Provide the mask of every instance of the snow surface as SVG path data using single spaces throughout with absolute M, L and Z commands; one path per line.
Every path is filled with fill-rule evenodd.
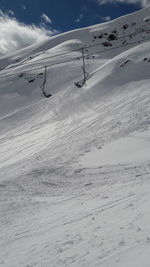
M 95 267 L 150 267 L 150 215 L 149 211 L 150 203 L 150 79 L 149 71 L 150 67 L 150 23 L 149 19 L 150 7 L 133 14 L 128 15 L 111 22 L 90 27 L 55 36 L 44 42 L 21 50 L 0 59 L 0 201 L 0 266 L 11 267 L 48 267 L 69 266 L 82 267 L 86 266 Z M 77 88 L 74 83 L 83 79 L 81 51 L 73 51 L 85 46 L 102 43 L 94 47 L 86 48 L 86 70 L 89 74 L 86 84 L 83 88 Z M 43 98 L 41 87 L 44 79 L 44 68 L 46 64 L 56 64 L 47 68 L 46 92 L 53 95 L 49 98 Z M 117 39 L 113 41 L 108 40 L 110 34 L 115 31 Z M 54 55 L 67 52 L 71 53 L 55 57 Z M 110 47 L 104 46 L 105 42 L 109 43 Z M 59 63 L 71 59 L 75 61 Z M 121 45 L 118 49 L 108 50 Z M 96 53 L 104 49 L 104 53 Z
M 93 150 L 85 155 L 84 155 L 82 159 L 80 159 L 83 163 L 83 167 L 90 167 L 90 168 L 94 167 L 94 168 L 105 165 L 115 165 L 120 163 L 123 164 L 135 163 L 149 161 L 150 155 L 150 149 L 149 145 L 150 141 L 150 132 L 148 131 L 141 134 L 142 133 L 133 136 L 128 135 L 127 137 L 121 138 L 114 141 L 113 141 L 102 148 L 97 148 Z

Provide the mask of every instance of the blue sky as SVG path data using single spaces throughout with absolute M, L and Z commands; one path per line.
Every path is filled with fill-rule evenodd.
M 119 16 L 130 13 L 139 9 L 141 9 L 143 1 L 137 0 L 103 0 L 105 1 L 97 0 L 0 0 L 0 9 L 4 12 L 8 12 L 8 10 L 12 10 L 14 12 L 14 16 L 21 22 L 28 24 L 33 24 L 38 25 L 45 20 L 41 18 L 42 14 L 47 15 L 50 19 L 52 23 L 46 23 L 47 27 L 52 27 L 57 30 L 61 32 L 67 31 L 73 29 L 87 26 L 102 22 L 106 20 L 113 19 Z M 102 2 L 106 2 L 102 4 Z

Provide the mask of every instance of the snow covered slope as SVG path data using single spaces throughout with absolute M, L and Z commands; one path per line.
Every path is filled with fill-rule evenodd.
M 122 17 L 113 21 L 55 36 L 44 42 L 21 50 L 0 59 L 0 208 L 0 265 L 9 267 L 24 266 L 69 266 L 82 267 L 86 266 L 137 267 L 150 267 L 150 231 L 149 227 L 150 217 L 149 211 L 150 199 L 150 52 L 150 7 L 133 14 Z M 81 47 L 84 47 L 86 71 L 89 75 L 86 84 L 81 88 L 76 87 L 74 83 L 83 80 Z M 45 98 L 42 93 L 45 66 L 47 66 L 47 76 L 45 91 L 53 96 Z

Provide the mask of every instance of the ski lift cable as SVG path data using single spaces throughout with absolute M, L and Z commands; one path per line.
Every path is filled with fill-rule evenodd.
M 84 55 L 86 60 L 88 56 L 94 55 L 98 53 L 104 53 L 108 51 L 114 50 L 119 48 L 128 46 L 134 44 L 143 42 L 148 41 L 150 40 L 150 38 L 146 38 L 148 39 L 137 40 L 139 41 L 132 42 L 129 44 L 122 45 L 115 47 L 113 47 L 103 50 L 96 51 L 93 55 L 93 53 Z M 40 67 L 30 68 L 30 69 L 18 72 L 16 72 L 12 74 L 0 76 L 0 79 L 6 78 L 18 75 L 23 73 L 27 73 L 31 71 L 34 71 L 32 72 L 39 70 L 39 69 L 43 69 L 44 66 L 38 66 Z M 51 67 L 65 63 L 76 61 L 83 58 L 83 56 L 78 57 L 74 58 L 71 59 L 58 62 L 57 62 L 53 64 L 46 64 L 46 67 L 50 68 Z M 12 70 L 8 72 L 10 72 L 14 69 L 10 69 Z
M 99 42 L 99 43 L 91 45 L 84 46 L 78 49 L 73 50 L 64 52 L 62 53 L 57 54 L 50 56 L 40 59 L 38 59 L 32 62 L 33 63 L 34 63 L 48 59 L 49 59 L 65 55 L 70 54 L 74 52 L 82 51 L 82 49 L 86 49 L 98 46 L 103 44 L 105 42 Z M 131 33 L 128 35 L 121 36 L 114 40 L 111 40 L 111 42 L 115 42 L 114 41 L 129 37 L 134 36 L 145 32 L 143 31 L 142 31 L 135 33 Z M 28 65 L 30 63 L 28 62 L 24 63 L 23 63 L 18 66 Z M 146 29 L 148 30 L 146 31 L 150 33 L 150 29 Z M 28 59 L 29 58 L 25 59 L 28 60 Z
M 113 50 L 124 47 L 129 46 L 133 44 L 140 43 L 147 41 L 149 41 L 150 39 L 150 38 L 147 38 L 147 39 L 135 41 L 127 44 L 114 47 L 109 48 L 104 50 L 94 51 L 96 52 L 87 55 L 86 57 L 97 54 L 98 53 L 102 53 Z

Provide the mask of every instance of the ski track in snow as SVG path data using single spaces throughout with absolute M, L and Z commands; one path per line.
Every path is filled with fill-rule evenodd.
M 5 266 L 27 266 L 24 262 L 28 262 L 28 266 L 67 266 L 71 265 L 80 266 L 92 265 L 93 259 L 95 266 L 107 266 L 107 260 L 115 259 L 113 267 L 117 262 L 122 260 L 122 255 L 126 255 L 127 251 L 134 250 L 134 254 L 141 246 L 145 246 L 146 250 L 150 246 L 149 223 L 150 216 L 147 212 L 149 207 L 149 165 L 139 165 L 141 166 L 119 167 L 105 167 L 98 169 L 81 170 L 76 176 L 72 174 L 71 181 L 71 185 L 69 189 L 64 186 L 64 194 L 52 197 L 50 192 L 52 189 L 43 192 L 43 197 L 37 195 L 33 196 L 18 188 L 16 193 L 9 184 L 5 185 L 5 190 L 10 192 L 1 197 L 1 212 L 4 210 L 1 226 L 2 231 L 1 238 L 2 249 L 1 252 L 1 258 Z M 74 178 L 80 180 L 79 191 L 74 184 Z M 76 189 L 70 194 L 67 192 L 72 190 L 72 187 Z M 56 194 L 58 193 L 57 188 L 55 188 Z M 12 189 L 13 195 L 10 193 Z

